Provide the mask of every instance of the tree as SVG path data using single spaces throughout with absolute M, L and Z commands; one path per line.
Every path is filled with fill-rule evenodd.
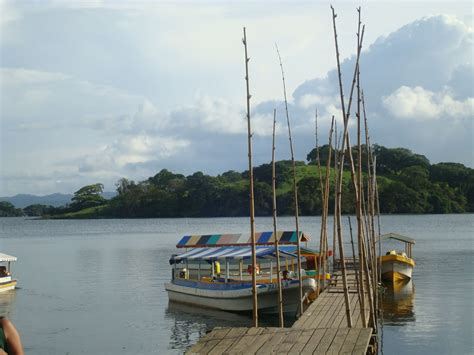
M 223 182 L 230 183 L 237 182 L 242 180 L 242 174 L 237 172 L 233 170 L 229 170 L 229 171 L 224 172 L 220 177 Z
M 292 182 L 292 164 L 290 160 L 281 161 L 275 162 L 276 187 L 278 188 L 285 184 Z M 272 164 L 263 164 L 259 166 L 254 168 L 254 179 L 257 181 L 263 182 L 271 186 L 272 184 Z M 248 180 L 248 171 L 246 171 L 242 174 L 244 179 Z M 295 165 L 299 166 L 301 165 L 305 165 L 304 162 L 296 161 Z
M 417 190 L 429 188 L 431 184 L 429 180 L 429 170 L 422 166 L 412 166 L 404 168 L 400 171 L 400 179 L 405 185 Z
M 380 188 L 380 204 L 381 212 L 390 214 L 395 213 L 423 213 L 427 211 L 428 206 L 423 194 L 419 193 L 413 189 L 408 187 L 403 183 L 398 181 L 394 181 Z
M 14 208 L 16 207 L 11 203 L 6 201 L 0 201 L 0 217 L 15 217 L 22 216 L 24 215 L 22 210 L 18 208 Z
M 429 168 L 430 164 L 428 159 L 424 155 L 414 154 L 411 150 L 404 148 L 388 148 L 374 144 L 373 152 L 377 158 L 377 171 L 381 174 L 397 174 L 404 168 L 415 165 Z
M 35 204 L 23 208 L 23 212 L 28 216 L 41 216 L 49 214 L 54 210 L 54 207 L 49 205 Z
M 327 144 L 319 147 L 319 153 L 320 161 L 322 166 L 325 166 L 329 155 L 329 145 Z M 317 148 L 313 148 L 307 155 L 306 160 L 311 164 L 316 164 L 317 152 Z
M 135 183 L 132 179 L 131 181 L 126 178 L 122 178 L 114 185 L 116 186 L 116 190 L 118 193 L 118 195 L 123 195 L 130 191 L 131 190 L 137 185 Z
M 148 181 L 157 187 L 165 190 L 170 191 L 174 190 L 176 186 L 179 181 L 184 182 L 185 178 L 183 174 L 175 174 L 171 172 L 166 169 L 162 169 L 160 172 L 153 177 L 148 179 Z
M 101 196 L 104 186 L 100 182 L 95 184 L 87 185 L 83 187 L 74 193 L 72 200 L 71 208 L 74 210 L 78 210 L 86 208 L 99 206 L 105 203 L 107 200 Z
M 319 178 L 313 177 L 306 177 L 301 179 L 298 183 L 298 200 L 300 207 L 300 211 L 301 215 L 313 215 L 320 214 L 322 210 L 321 191 L 320 187 Z

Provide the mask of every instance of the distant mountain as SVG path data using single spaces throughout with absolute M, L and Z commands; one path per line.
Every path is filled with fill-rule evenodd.
M 8 197 L 0 197 L 0 201 L 6 201 L 12 203 L 15 207 L 19 208 L 23 208 L 30 205 L 35 204 L 50 205 L 56 207 L 63 206 L 71 202 L 72 194 L 53 193 L 49 195 L 41 196 L 26 194 L 18 194 L 14 196 Z M 115 196 L 117 192 L 104 192 L 102 195 L 104 198 L 109 199 Z

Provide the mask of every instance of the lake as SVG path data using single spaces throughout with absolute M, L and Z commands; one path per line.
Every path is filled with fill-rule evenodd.
M 169 280 L 171 273 L 168 261 L 180 237 L 187 234 L 234 233 L 249 232 L 249 218 L 157 219 L 110 220 L 41 220 L 18 218 L 0 218 L 0 251 L 17 256 L 19 260 L 12 265 L 13 274 L 18 280 L 18 290 L 0 294 L 0 314 L 9 316 L 20 331 L 26 352 L 33 354 L 164 354 L 181 353 L 208 330 L 216 326 L 251 326 L 252 322 L 250 316 L 221 312 L 205 311 L 178 305 L 169 305 L 164 283 Z M 413 282 L 398 290 L 387 290 L 384 305 L 384 320 L 382 349 L 384 354 L 443 354 L 452 353 L 465 354 L 473 352 L 473 297 L 474 215 L 382 216 L 382 233 L 394 232 L 415 238 L 414 256 L 416 261 Z M 320 217 L 303 217 L 300 222 L 302 230 L 311 234 L 314 240 L 308 246 L 316 248 L 320 225 Z M 272 230 L 272 218 L 256 218 L 257 231 Z M 294 218 L 287 217 L 278 219 L 280 230 L 294 230 Z M 276 320 L 268 318 L 261 325 L 270 325 Z M 332 218 L 329 222 L 331 234 Z

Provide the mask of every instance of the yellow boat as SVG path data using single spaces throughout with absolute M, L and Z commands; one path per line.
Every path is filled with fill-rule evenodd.
M 415 261 L 412 257 L 412 248 L 415 243 L 415 240 L 411 238 L 393 233 L 389 233 L 381 236 L 380 241 L 393 240 L 403 242 L 405 245 L 405 252 L 399 252 L 395 250 L 390 250 L 384 255 L 380 257 L 381 267 L 381 276 L 383 281 L 394 282 L 405 280 L 410 280 L 412 277 L 413 269 L 415 265 Z

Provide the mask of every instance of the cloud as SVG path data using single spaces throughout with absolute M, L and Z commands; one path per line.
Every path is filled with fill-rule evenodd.
M 2 67 L 0 75 L 2 130 L 2 172 L 8 176 L 8 191 L 32 191 L 26 179 L 14 179 L 23 173 L 33 179 L 32 170 L 51 175 L 51 183 L 41 180 L 42 192 L 54 192 L 56 180 L 61 180 L 62 191 L 75 190 L 83 183 L 102 181 L 111 188 L 117 179 L 124 176 L 141 180 L 164 168 L 186 174 L 199 170 L 214 174 L 231 169 L 246 169 L 247 139 L 244 75 L 242 66 L 241 21 L 250 20 L 252 120 L 255 165 L 270 161 L 273 109 L 277 109 L 277 158 L 289 158 L 288 136 L 278 63 L 270 37 L 275 36 L 275 24 L 292 23 L 301 18 L 292 13 L 284 17 L 256 14 L 247 19 L 243 10 L 236 18 L 226 7 L 201 8 L 202 19 L 187 13 L 184 18 L 195 18 L 188 24 L 182 17 L 177 27 L 176 16 L 181 10 L 176 6 L 150 7 L 150 17 L 141 6 L 125 10 L 108 2 L 97 2 L 88 9 L 66 7 L 59 3 L 50 8 L 21 7 L 2 35 Z M 472 29 L 452 17 L 442 15 L 423 18 L 408 24 L 364 47 L 361 59 L 361 76 L 373 142 L 389 146 L 404 146 L 426 155 L 433 161 L 458 161 L 472 166 L 472 108 L 473 102 Z M 314 114 L 318 108 L 320 143 L 325 144 L 332 114 L 341 122 L 340 100 L 336 69 L 317 75 L 313 67 L 319 50 L 326 57 L 330 51 L 321 51 L 308 29 L 309 15 L 298 26 L 301 36 L 291 42 L 296 33 L 286 30 L 279 44 L 285 62 L 285 70 L 289 94 L 289 109 L 297 159 L 303 159 L 314 146 Z M 342 61 L 345 96 L 347 100 L 355 61 L 354 55 Z M 325 26 L 318 25 L 316 29 L 328 43 L 332 39 Z M 212 16 L 221 18 L 217 24 L 209 22 L 204 27 L 196 25 Z M 350 120 L 352 134 L 354 123 Z
M 2 120 L 5 127 L 25 129 L 29 126 L 36 129 L 40 126 L 47 128 L 66 126 L 77 126 L 83 118 L 92 115 L 117 115 L 132 111 L 142 103 L 146 98 L 109 86 L 78 79 L 63 73 L 41 71 L 21 68 L 0 68 L 0 87 L 2 103 Z
M 131 164 L 144 163 L 161 158 L 168 158 L 177 154 L 184 148 L 188 147 L 190 142 L 186 140 L 174 137 L 162 137 L 146 135 L 137 135 L 133 136 L 127 136 L 117 140 L 111 144 L 99 149 L 98 153 L 85 156 L 80 159 L 78 171 L 82 173 L 97 172 L 107 172 L 114 171 L 117 173 L 125 173 L 124 168 Z
M 6 27 L 9 24 L 20 19 L 21 15 L 19 11 L 13 6 L 11 6 L 11 2 L 7 0 L 0 0 L 0 14 L 1 12 L 0 21 L 0 31 L 2 31 L 2 27 Z
M 383 98 L 383 104 L 386 108 L 394 117 L 415 120 L 425 120 L 447 118 L 472 117 L 474 105 L 474 98 L 470 98 L 463 101 L 457 101 L 446 92 L 440 93 L 436 93 L 426 90 L 419 86 L 414 88 L 402 86 L 392 94 Z

